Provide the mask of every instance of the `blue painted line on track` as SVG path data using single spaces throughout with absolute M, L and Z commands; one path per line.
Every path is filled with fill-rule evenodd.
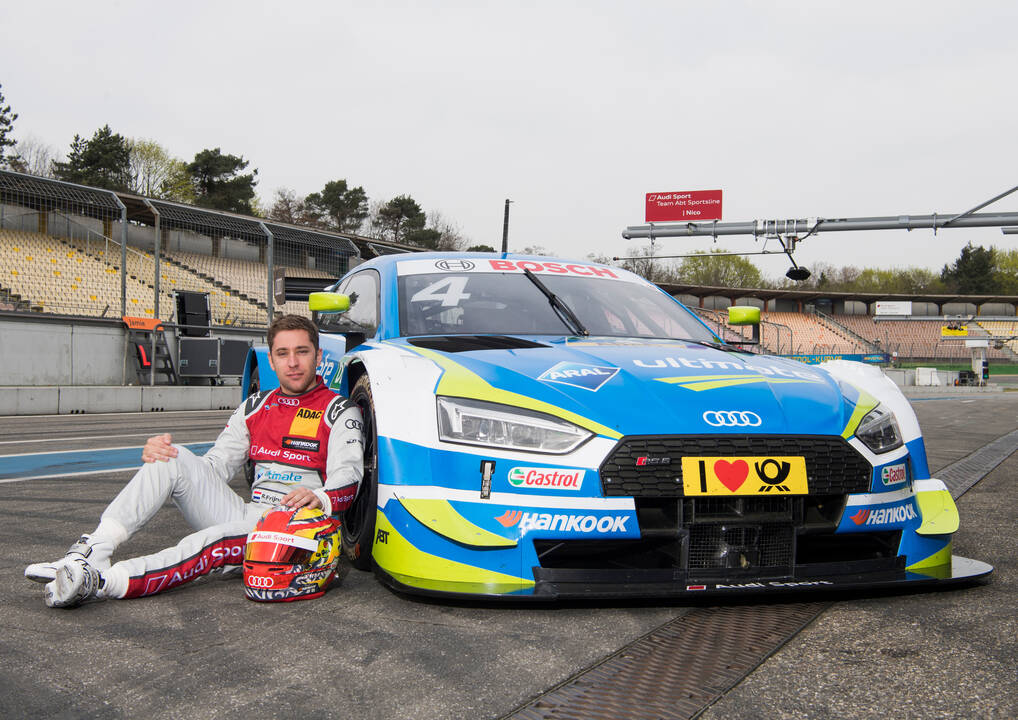
M 85 450 L 31 454 L 6 457 L 0 455 L 0 480 L 27 477 L 40 477 L 92 473 L 138 467 L 142 465 L 141 454 L 142 446 L 127 448 Z M 213 446 L 212 442 L 184 444 L 187 448 L 197 455 L 203 455 Z

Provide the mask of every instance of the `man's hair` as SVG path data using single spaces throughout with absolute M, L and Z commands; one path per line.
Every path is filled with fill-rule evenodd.
M 317 328 L 310 320 L 302 316 L 293 314 L 288 314 L 275 319 L 270 325 L 267 332 L 267 339 L 270 352 L 272 348 L 276 334 L 281 331 L 296 330 L 305 330 L 315 350 L 319 350 L 319 340 Z

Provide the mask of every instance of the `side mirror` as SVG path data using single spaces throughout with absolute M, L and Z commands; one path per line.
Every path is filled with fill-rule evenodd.
M 728 324 L 732 326 L 739 326 L 748 325 L 752 326 L 752 334 L 751 339 L 742 341 L 738 344 L 753 345 L 757 345 L 760 341 L 760 309 L 752 306 L 732 306 L 728 308 Z
M 309 311 L 316 312 L 334 313 L 347 311 L 350 307 L 350 300 L 349 296 L 342 294 L 330 292 L 313 292 L 309 294 L 308 303 Z

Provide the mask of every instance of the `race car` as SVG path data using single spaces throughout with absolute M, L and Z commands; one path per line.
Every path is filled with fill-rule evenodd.
M 949 583 L 987 576 L 992 566 L 952 555 L 952 534 L 958 529 L 959 513 L 944 482 L 931 478 L 920 428 L 908 401 L 879 368 L 843 360 L 812 366 L 723 343 L 694 313 L 655 285 L 618 267 L 541 257 L 476 252 L 386 255 L 359 265 L 326 292 L 310 294 L 309 304 L 321 333 L 323 379 L 360 406 L 364 415 L 365 476 L 354 505 L 343 516 L 342 545 L 350 561 L 399 591 L 434 595 L 548 599 L 586 597 L 648 597 Z M 245 392 L 276 385 L 264 348 L 252 350 L 244 378 Z M 760 325 L 758 309 L 731 308 L 732 324 Z

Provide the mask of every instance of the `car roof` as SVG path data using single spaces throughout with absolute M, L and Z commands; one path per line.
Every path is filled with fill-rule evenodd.
M 581 260 L 549 256 L 520 254 L 516 253 L 486 252 L 424 252 L 420 253 L 397 253 L 378 256 L 352 268 L 350 272 L 358 271 L 362 269 L 371 268 L 379 270 L 390 269 L 398 263 L 407 261 L 453 259 L 509 259 L 519 261 L 530 261 L 544 263 L 568 263 L 610 268 L 614 272 L 628 272 L 620 268 L 589 260 Z

